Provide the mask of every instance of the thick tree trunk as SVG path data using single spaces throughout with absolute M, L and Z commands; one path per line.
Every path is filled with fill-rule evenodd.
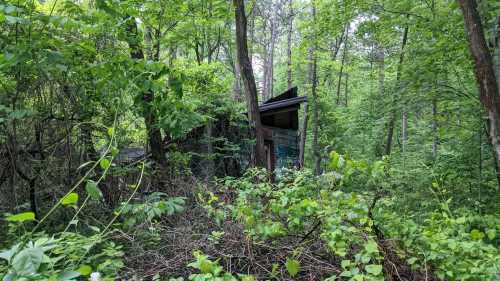
M 392 147 L 393 136 L 396 116 L 396 108 L 398 97 L 394 96 L 392 106 L 391 112 L 392 111 L 389 122 L 388 126 L 388 130 L 387 139 L 385 150 L 385 155 L 390 155 Z M 396 92 L 399 91 L 402 68 L 404 60 L 404 49 L 407 43 L 408 31 L 408 25 L 404 28 L 400 57 L 397 69 L 396 80 Z
M 247 102 L 248 116 L 252 133 L 256 140 L 256 142 L 252 164 L 259 167 L 266 167 L 266 161 L 264 146 L 264 142 L 263 129 L 261 124 L 260 113 L 258 106 L 257 88 L 256 87 L 252 66 L 248 55 L 247 38 L 247 22 L 244 4 L 244 0 L 233 0 L 235 11 L 236 37 L 237 55 L 245 91 L 246 100 Z
M 292 44 L 293 22 L 293 0 L 289 0 L 288 5 L 289 3 L 289 13 L 288 22 L 287 43 L 287 83 L 288 89 L 292 88 L 293 87 L 292 74 Z
M 497 177 L 500 185 L 500 139 L 499 135 L 500 129 L 500 122 L 499 118 L 500 106 L 499 87 L 496 79 L 492 56 L 491 55 L 486 42 L 480 17 L 476 7 L 476 1 L 472 0 L 458 0 L 464 16 L 464 19 L 469 41 L 470 51 L 474 60 L 475 72 L 476 79 L 479 86 L 480 101 L 488 114 L 488 135 L 490 143 L 492 147 L 495 160 L 495 166 L 497 173 Z
M 154 94 L 152 91 L 148 90 L 143 93 L 143 100 L 144 104 L 143 113 L 144 118 L 153 160 L 158 163 L 163 165 L 166 164 L 165 151 L 162 142 L 161 130 L 157 126 L 157 118 L 154 112 L 153 106 Z M 145 57 L 140 43 L 141 41 L 138 31 L 137 25 L 133 17 L 126 18 L 127 42 L 130 48 L 130 54 L 133 59 L 138 60 L 143 60 Z
M 234 68 L 235 80 L 233 86 L 233 96 L 236 101 L 242 101 L 242 85 L 240 67 L 238 61 L 238 60 L 236 57 L 235 62 Z

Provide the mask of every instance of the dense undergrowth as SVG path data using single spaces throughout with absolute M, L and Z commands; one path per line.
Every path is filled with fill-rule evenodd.
M 86 183 L 85 201 L 79 200 L 78 193 L 69 193 L 62 198 L 57 208 L 65 208 L 76 215 L 60 231 L 50 232 L 37 226 L 30 212 L 7 216 L 9 231 L 1 255 L 0 271 L 4 280 L 247 280 L 495 280 L 500 276 L 500 217 L 493 215 L 481 215 L 462 208 L 450 208 L 452 198 L 438 203 L 436 209 L 418 210 L 418 214 L 398 212 L 405 202 L 390 190 L 391 171 L 386 162 L 380 161 L 370 164 L 364 161 L 356 161 L 333 152 L 328 171 L 319 177 L 308 171 L 288 171 L 280 180 L 272 181 L 264 170 L 250 170 L 241 178 L 223 178 L 209 185 L 186 179 L 175 184 L 190 189 L 183 192 L 199 195 L 184 197 L 177 191 L 169 191 L 174 197 L 158 191 L 148 194 L 137 193 L 141 183 L 132 186 L 129 198 L 117 208 L 107 224 L 80 224 L 79 220 L 86 221 L 84 206 L 102 200 L 102 194 L 94 192 L 92 180 Z M 141 261 L 148 263 L 150 269 L 145 268 Z

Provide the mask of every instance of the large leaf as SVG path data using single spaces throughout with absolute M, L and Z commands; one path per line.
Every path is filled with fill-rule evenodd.
M 291 277 L 295 277 L 298 273 L 300 269 L 300 262 L 294 259 L 291 259 L 287 258 L 285 265 L 286 268 Z
M 79 197 L 77 193 L 72 192 L 72 193 L 67 194 L 66 196 L 61 199 L 61 204 L 64 205 L 75 205 L 77 202 Z
M 99 163 L 101 168 L 105 170 L 109 168 L 111 164 L 110 160 L 106 158 L 102 158 L 104 159 L 101 159 Z
M 26 276 L 31 275 L 37 273 L 38 270 L 43 259 L 43 254 L 44 256 L 43 250 L 39 247 L 35 247 L 31 248 L 27 248 L 23 250 L 16 255 L 14 257 L 12 261 L 12 266 L 18 275 L 22 276 Z
M 35 214 L 32 212 L 25 212 L 21 213 L 9 216 L 6 217 L 6 220 L 12 222 L 19 222 L 30 221 L 34 221 L 35 219 Z
M 79 277 L 81 275 L 79 272 L 73 271 L 65 271 L 58 275 L 57 280 L 58 281 L 67 281 L 76 280 L 75 278 Z
M 78 271 L 82 276 L 86 276 L 91 275 L 89 274 L 93 271 L 92 270 L 91 266 L 87 265 L 83 265 L 79 267 Z
M 365 266 L 365 268 L 366 272 L 371 274 L 374 275 L 379 275 L 382 271 L 382 265 L 373 265 L 372 264 Z
M 15 244 L 11 249 L 1 252 L 0 253 L 0 258 L 3 259 L 8 260 L 6 261 L 10 262 L 11 258 L 15 255 L 19 248 L 20 244 Z
M 93 181 L 89 180 L 86 184 L 85 188 L 90 197 L 95 200 L 98 200 L 103 197 L 103 195 L 101 191 L 97 186 L 97 183 Z

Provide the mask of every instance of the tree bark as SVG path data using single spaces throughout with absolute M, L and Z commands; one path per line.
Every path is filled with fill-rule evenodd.
M 349 24 L 346 24 L 345 39 L 342 57 L 341 66 L 339 74 L 338 82 L 337 87 L 337 97 L 336 104 L 339 105 L 340 105 L 340 97 L 341 81 L 343 73 L 344 65 L 345 64 L 348 41 L 349 31 Z
M 434 160 L 437 159 L 439 142 L 438 125 L 437 114 L 438 116 L 437 102 L 437 98 L 433 96 L 432 103 L 432 118 L 433 116 L 432 123 L 433 140 L 432 155 Z
M 500 185 L 500 140 L 499 136 L 500 126 L 499 113 L 500 109 L 499 86 L 496 79 L 492 56 L 491 55 L 486 42 L 480 17 L 476 7 L 477 7 L 476 1 L 472 0 L 458 0 L 464 16 L 464 20 L 469 42 L 470 51 L 474 61 L 474 67 L 476 79 L 479 87 L 479 96 L 481 103 L 488 114 L 488 137 L 493 151 L 493 155 L 495 159 L 495 166 L 497 174 L 497 178 Z
M 348 84 L 349 75 L 347 72 L 345 75 L 345 87 L 344 91 L 346 92 L 344 92 L 345 98 L 345 104 L 344 102 L 345 107 L 348 107 L 348 87 L 349 89 Z
M 319 107 L 317 93 L 317 69 L 316 46 L 316 39 L 314 36 L 313 41 L 313 45 L 310 50 L 310 65 L 309 72 L 310 70 L 311 89 L 313 109 L 313 116 L 312 120 L 313 126 L 313 148 L 314 160 L 315 164 L 314 167 L 314 171 L 315 175 L 321 175 L 321 157 L 319 145 Z M 316 10 L 315 1 L 313 0 L 312 4 L 312 8 L 313 24 L 317 23 L 316 22 Z
M 305 146 L 307 133 L 308 115 L 308 104 L 306 101 L 303 105 L 304 107 L 304 111 L 302 127 L 300 138 L 299 163 L 299 167 L 301 170 L 304 166 L 305 158 Z
M 292 74 L 292 44 L 293 22 L 293 0 L 289 0 L 288 4 L 289 6 L 288 28 L 287 39 L 287 83 L 288 89 L 292 88 L 293 87 Z
M 237 56 L 244 86 L 250 126 L 252 137 L 255 137 L 256 141 L 252 162 L 252 166 L 262 167 L 266 166 L 266 161 L 264 146 L 264 140 L 263 131 L 258 104 L 257 90 L 251 62 L 248 55 L 247 38 L 247 22 L 244 4 L 244 0 L 233 0 L 235 11 L 236 35 Z
M 153 160 L 159 164 L 166 165 L 165 150 L 162 143 L 161 129 L 157 127 L 157 117 L 154 112 L 153 106 L 154 94 L 152 91 L 148 90 L 143 93 L 143 101 L 144 103 L 143 114 L 147 131 L 149 143 Z M 145 57 L 141 45 L 137 25 L 134 17 L 128 17 L 126 20 L 127 37 L 127 42 L 129 46 L 131 58 L 137 60 L 143 60 Z
M 388 126 L 388 130 L 387 139 L 385 150 L 385 155 L 390 155 L 391 153 L 393 136 L 396 116 L 397 97 L 393 97 L 392 110 Z M 400 57 L 397 69 L 396 82 L 396 91 L 399 91 L 402 68 L 404 60 L 404 49 L 407 43 L 408 31 L 408 24 L 404 30 L 403 35 L 401 49 Z

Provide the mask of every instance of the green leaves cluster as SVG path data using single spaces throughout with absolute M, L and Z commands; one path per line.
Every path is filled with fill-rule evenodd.
M 242 179 L 224 179 L 222 189 L 229 191 L 236 192 L 237 196 L 232 204 L 224 207 L 232 211 L 234 218 L 244 224 L 246 233 L 255 239 L 269 242 L 279 237 L 290 236 L 305 237 L 303 243 L 307 243 L 309 239 L 313 240 L 319 237 L 328 245 L 332 254 L 345 258 L 344 269 L 340 276 L 346 277 L 350 280 L 383 280 L 380 262 L 381 258 L 372 228 L 373 223 L 368 214 L 368 201 L 364 196 L 354 193 L 348 193 L 338 190 L 335 185 L 329 184 L 330 180 L 327 176 L 315 177 L 308 171 L 300 171 L 291 172 L 278 183 L 268 182 L 265 171 L 257 170 L 250 170 Z M 290 275 L 293 277 L 300 273 L 300 264 L 297 259 L 287 259 L 285 266 Z M 359 250 L 352 251 L 353 247 Z
M 144 201 L 140 203 L 123 203 L 121 209 L 122 215 L 124 219 L 124 227 L 129 229 L 139 224 L 149 224 L 154 223 L 155 220 L 160 218 L 165 215 L 169 216 L 180 212 L 184 211 L 184 207 L 186 198 L 182 197 L 176 197 L 168 198 L 165 193 L 155 192 L 144 198 Z
M 500 219 L 496 216 L 489 215 L 483 216 L 474 215 L 465 210 L 458 210 L 451 214 L 446 206 L 442 209 L 428 213 L 423 220 L 418 222 L 413 219 L 402 217 L 396 213 L 390 211 L 391 200 L 387 199 L 382 204 L 377 213 L 377 220 L 387 222 L 380 225 L 390 237 L 398 237 L 400 244 L 409 254 L 407 258 L 408 263 L 416 267 L 425 267 L 431 264 L 435 270 L 435 274 L 441 279 L 450 280 L 495 280 L 500 272 L 500 250 L 497 245 L 500 240 L 497 233 L 500 233 Z

